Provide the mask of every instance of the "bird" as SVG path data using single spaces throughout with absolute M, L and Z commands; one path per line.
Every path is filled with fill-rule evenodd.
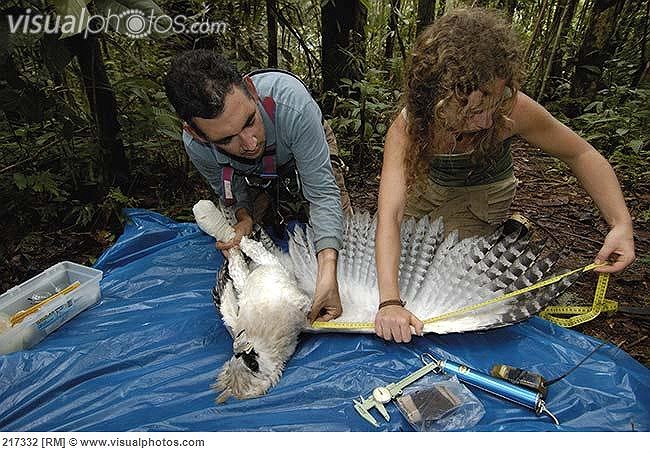
M 243 237 L 239 248 L 231 249 L 226 263 L 219 272 L 216 290 L 218 305 L 223 321 L 233 337 L 233 356 L 226 362 L 212 387 L 221 392 L 216 401 L 221 404 L 231 397 L 246 399 L 263 395 L 279 381 L 284 367 L 294 352 L 301 332 L 324 333 L 330 331 L 358 333 L 374 333 L 374 319 L 379 301 L 374 255 L 377 218 L 367 212 L 357 212 L 346 218 L 342 248 L 339 252 L 337 274 L 343 313 L 338 319 L 316 326 L 307 319 L 316 286 L 317 261 L 313 229 L 308 225 L 296 227 L 289 235 L 288 253 L 284 253 L 263 234 L 255 239 Z M 402 222 L 400 233 L 401 245 L 399 272 L 400 293 L 407 309 L 425 322 L 423 333 L 443 334 L 493 329 L 524 321 L 552 302 L 568 288 L 580 275 L 574 274 L 539 289 L 487 304 L 481 302 L 531 286 L 551 276 L 551 271 L 563 256 L 561 251 L 548 250 L 545 240 L 534 239 L 528 228 L 517 222 L 507 222 L 491 234 L 460 239 L 457 231 L 445 232 L 443 218 L 433 220 L 426 216 L 418 220 L 409 218 Z M 228 241 L 235 235 L 223 207 L 216 207 L 211 201 L 201 200 L 193 208 L 199 228 L 219 240 Z

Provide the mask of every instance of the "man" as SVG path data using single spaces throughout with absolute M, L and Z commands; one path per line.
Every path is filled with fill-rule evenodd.
M 317 283 L 309 321 L 327 321 L 340 316 L 342 312 L 336 273 L 338 250 L 342 247 L 343 213 L 351 210 L 339 165 L 335 139 L 327 123 L 323 122 L 321 111 L 303 84 L 293 75 L 280 71 L 264 71 L 254 75 L 242 77 L 231 63 L 217 53 L 207 50 L 196 50 L 181 54 L 174 60 L 165 80 L 167 94 L 176 111 L 184 122 L 183 142 L 190 159 L 225 204 L 233 206 L 237 220 L 234 239 L 227 243 L 217 242 L 218 249 L 225 250 L 238 245 L 242 237 L 251 234 L 254 223 L 280 223 L 293 213 L 300 219 L 300 202 L 286 198 L 302 193 L 306 202 L 310 222 L 314 230 L 318 265 Z

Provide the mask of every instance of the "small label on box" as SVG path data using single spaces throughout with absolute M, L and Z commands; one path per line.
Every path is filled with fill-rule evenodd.
M 59 306 L 54 310 L 50 313 L 36 322 L 36 327 L 41 331 L 45 331 L 56 322 L 63 318 L 65 318 L 67 314 L 72 308 L 75 303 L 75 299 L 71 299 Z

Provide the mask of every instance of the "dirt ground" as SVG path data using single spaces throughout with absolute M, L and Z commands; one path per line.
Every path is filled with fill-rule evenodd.
M 566 268 L 577 268 L 592 262 L 608 229 L 586 193 L 579 187 L 570 173 L 553 159 L 521 143 L 516 143 L 513 148 L 516 175 L 520 181 L 513 208 L 534 222 L 539 231 L 554 239 L 559 247 L 565 247 L 571 252 L 561 265 Z M 595 319 L 576 328 L 580 331 L 616 345 L 644 364 L 650 367 L 650 340 L 648 334 L 650 322 L 650 266 L 641 262 L 641 257 L 650 258 L 650 234 L 647 222 L 643 220 L 641 213 L 650 210 L 650 180 L 645 186 L 637 187 L 636 193 L 625 192 L 626 200 L 635 220 L 635 232 L 637 261 L 622 273 L 611 278 L 606 297 L 620 303 L 621 309 L 613 314 L 602 314 Z M 76 232 L 71 228 L 45 230 L 26 234 L 11 227 L 9 222 L 0 252 L 7 259 L 0 259 L 0 288 L 3 292 L 37 274 L 57 262 L 68 260 L 90 265 L 119 235 L 121 226 L 116 224 L 112 233 L 106 227 L 90 232 Z M 162 212 L 174 218 L 187 222 L 191 207 L 196 200 L 210 195 L 208 187 L 198 177 L 179 183 L 164 184 L 179 174 L 159 175 L 150 179 L 134 181 L 134 191 L 128 195 L 139 200 L 139 207 L 160 211 L 160 199 L 173 200 L 173 205 Z M 371 159 L 361 164 L 350 163 L 350 172 L 346 178 L 354 208 L 375 212 L 381 162 Z M 597 278 L 593 272 L 584 277 L 570 289 L 571 304 L 591 305 Z M 165 187 L 174 186 L 174 192 L 165 192 Z M 629 185 L 622 179 L 624 188 Z
M 555 243 L 555 249 L 569 250 L 568 257 L 559 262 L 560 266 L 567 269 L 579 268 L 592 262 L 599 250 L 608 229 L 590 198 L 562 163 L 523 142 L 514 142 L 513 149 L 515 172 L 520 184 L 511 211 L 520 213 L 533 222 L 538 233 L 550 237 Z M 650 229 L 641 214 L 650 208 L 650 181 L 634 194 L 624 189 L 628 186 L 625 180 L 621 180 L 627 204 L 635 221 L 635 239 L 637 260 L 623 272 L 610 278 L 605 298 L 619 302 L 620 311 L 600 315 L 592 321 L 576 326 L 577 330 L 618 346 L 650 368 L 650 266 L 641 261 L 641 257 L 650 258 Z M 351 173 L 347 178 L 353 206 L 375 212 L 378 187 L 380 162 L 376 161 L 371 164 L 351 166 Z M 569 304 L 590 306 L 593 300 L 598 275 L 591 271 L 575 283 L 564 298 Z

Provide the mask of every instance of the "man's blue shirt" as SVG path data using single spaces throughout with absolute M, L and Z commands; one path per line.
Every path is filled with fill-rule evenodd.
M 270 118 L 259 101 L 258 105 L 265 129 L 266 146 L 276 144 L 276 163 L 278 168 L 294 159 L 301 180 L 303 193 L 309 203 L 310 221 L 314 231 L 316 251 L 331 247 L 338 250 L 342 247 L 343 219 L 339 190 L 333 174 L 328 147 L 322 123 L 322 115 L 318 106 L 302 83 L 292 76 L 281 72 L 267 72 L 251 76 L 260 99 L 270 96 L 276 104 L 275 123 Z M 220 198 L 224 199 L 222 176 L 222 167 L 229 166 L 235 170 L 231 186 L 235 201 L 234 210 L 244 207 L 252 214 L 252 206 L 242 174 L 259 174 L 263 172 L 263 158 L 255 160 L 236 159 L 194 139 L 189 133 L 184 131 L 183 140 L 186 151 L 197 170 L 203 175 Z

